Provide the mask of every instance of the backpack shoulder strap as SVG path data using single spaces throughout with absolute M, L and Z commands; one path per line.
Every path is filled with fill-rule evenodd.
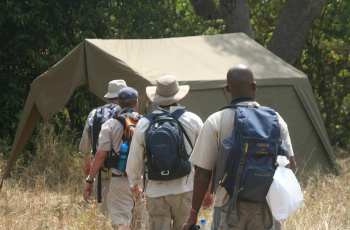
M 176 118 L 177 120 L 187 111 L 184 109 L 179 109 L 175 110 L 175 111 L 171 113 L 172 117 Z
M 220 111 L 225 109 L 228 108 L 234 108 L 243 107 L 247 107 L 247 106 L 235 104 L 231 104 L 229 105 L 224 107 L 220 109 Z M 270 109 L 270 107 L 262 106 L 258 106 L 260 107 L 254 107 L 252 108 L 265 109 Z
M 176 120 L 179 125 L 179 126 L 181 129 L 186 138 L 192 149 L 193 151 L 193 146 L 186 132 L 181 123 L 178 119 L 187 111 L 183 109 L 178 109 L 172 113 L 171 112 L 171 116 L 175 119 L 176 119 Z
M 170 114 L 166 112 L 161 112 L 163 113 L 151 113 L 144 116 L 142 117 L 144 117 L 150 121 L 150 123 L 149 127 L 152 126 L 157 118 L 157 117 L 162 116 L 169 114 L 170 116 Z

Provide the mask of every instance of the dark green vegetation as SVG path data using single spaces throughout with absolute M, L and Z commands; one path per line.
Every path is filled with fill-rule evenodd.
M 1 153 L 7 154 L 12 143 L 16 128 L 30 88 L 30 83 L 66 55 L 85 38 L 117 39 L 140 38 L 158 38 L 214 34 L 230 32 L 228 25 L 233 23 L 219 10 L 229 6 L 225 3 L 236 1 L 201 0 L 197 1 L 175 0 L 160 1 L 162 0 L 123 1 L 109 0 L 104 1 L 86 0 L 63 1 L 51 0 L 41 0 L 23 1 L 5 0 L 0 2 L 0 90 L 1 94 L 0 101 L 1 109 L 0 118 L 1 124 L 0 135 Z M 314 18 L 303 20 L 311 25 L 307 28 L 306 39 L 302 40 L 302 48 L 297 59 L 285 60 L 307 74 L 312 84 L 315 96 L 325 123 L 332 145 L 343 147 L 350 144 L 350 79 L 349 66 L 350 44 L 350 2 L 346 0 L 330 0 Z M 283 36 L 277 37 L 277 32 L 281 31 L 277 25 L 283 19 L 282 15 L 288 15 L 288 10 L 283 8 L 291 0 L 247 0 L 251 26 L 256 40 L 272 51 L 276 49 L 278 40 L 283 41 Z M 57 133 L 69 124 L 69 132 L 73 135 L 75 131 L 81 131 L 87 116 L 91 109 L 97 105 L 97 98 L 85 88 L 77 90 L 65 108 L 52 119 Z M 214 6 L 218 15 L 205 17 L 205 12 L 211 12 Z M 25 149 L 33 151 L 35 143 L 30 140 Z M 297 5 L 289 5 L 296 12 L 300 11 Z M 293 37 L 303 37 L 300 32 L 296 31 Z M 74 138 L 80 138 L 80 133 L 75 133 Z M 205 7 L 212 7 L 202 11 L 197 11 Z M 211 3 L 204 6 L 196 3 Z M 296 3 L 307 0 L 293 0 Z M 327 2 L 321 0 L 313 2 Z

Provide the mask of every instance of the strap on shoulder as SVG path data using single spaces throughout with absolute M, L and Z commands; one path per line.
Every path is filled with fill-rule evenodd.
M 225 109 L 228 108 L 233 108 L 244 107 L 248 107 L 244 105 L 232 104 L 231 104 L 229 105 L 224 107 L 220 109 L 220 111 Z M 252 108 L 263 109 L 270 109 L 271 107 L 264 106 L 260 106 L 258 107 L 254 107 Z
M 184 109 L 178 109 L 176 110 L 175 111 L 171 113 L 172 117 L 177 118 L 175 119 L 179 119 L 181 116 L 182 115 L 187 111 Z

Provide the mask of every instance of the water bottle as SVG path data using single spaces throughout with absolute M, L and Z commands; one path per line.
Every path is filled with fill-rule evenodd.
M 117 168 L 119 170 L 125 172 L 126 164 L 128 156 L 129 148 L 129 146 L 127 142 L 125 142 L 121 145 L 120 149 L 119 154 L 120 152 L 119 156 Z
M 200 230 L 211 230 L 211 227 L 206 223 L 206 219 L 202 219 L 201 221 L 201 225 Z

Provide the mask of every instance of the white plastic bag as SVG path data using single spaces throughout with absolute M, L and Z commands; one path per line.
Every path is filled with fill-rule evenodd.
M 275 172 L 274 179 L 271 185 L 266 197 L 267 201 L 272 213 L 273 217 L 278 221 L 285 220 L 297 211 L 301 206 L 303 202 L 303 197 L 300 186 L 292 170 L 284 167 L 290 162 L 285 156 L 277 156 L 277 160 L 278 166 Z

